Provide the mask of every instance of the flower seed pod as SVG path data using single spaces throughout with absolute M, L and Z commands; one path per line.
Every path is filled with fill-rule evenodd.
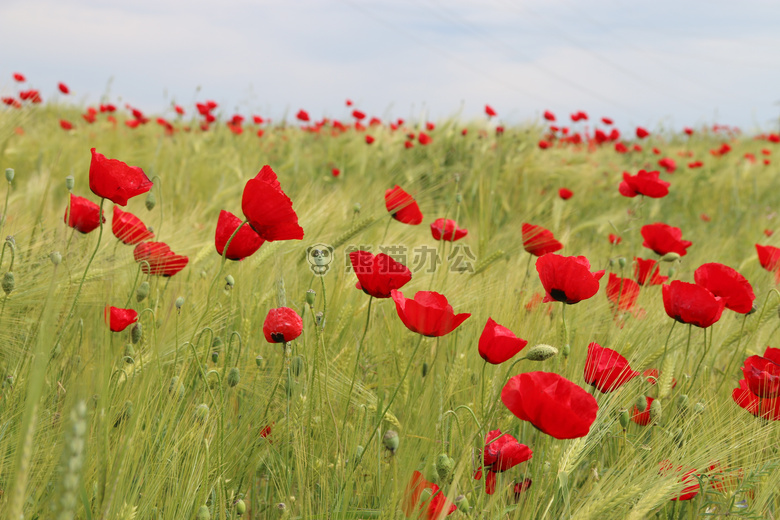
M 142 338 L 143 332 L 142 324 L 140 322 L 136 322 L 131 330 L 131 339 L 133 344 L 137 344 Z
M 15 286 L 15 278 L 13 273 L 9 271 L 5 273 L 1 282 L 2 288 L 6 295 L 10 294 L 14 290 Z
M 219 352 L 215 351 L 213 351 L 211 355 L 212 362 L 215 364 L 218 363 L 219 357 Z
M 315 302 L 316 294 L 315 290 L 309 289 L 308 289 L 305 296 L 305 300 L 307 304 L 311 307 L 313 307 Z
M 206 422 L 208 418 L 209 414 L 209 408 L 207 404 L 203 403 L 197 406 L 195 410 L 194 416 L 196 420 L 202 424 Z
M 446 454 L 443 453 L 439 455 L 438 454 L 435 465 L 437 474 L 441 482 L 448 483 L 450 479 L 452 472 L 454 468 L 454 460 Z
M 647 409 L 647 400 L 645 396 L 640 394 L 636 399 L 635 404 L 635 405 L 639 412 L 645 412 Z
M 533 361 L 543 361 L 552 357 L 558 354 L 558 349 L 550 345 L 544 344 L 539 344 L 534 346 L 526 352 L 525 359 Z
M 226 284 L 225 289 L 231 289 L 235 286 L 235 281 L 233 276 L 228 274 L 225 278 Z
M 132 364 L 135 356 L 135 352 L 134 348 L 132 344 L 126 344 L 125 347 L 124 351 L 125 361 L 129 363 L 127 364 Z
M 303 360 L 301 356 L 294 356 L 291 361 L 291 371 L 294 376 L 298 377 L 303 369 L 304 365 Z
M 315 316 L 316 325 L 324 329 L 324 317 L 323 312 L 317 312 Z
M 628 410 L 622 408 L 619 412 L 619 423 L 624 431 L 627 427 L 629 423 L 629 414 Z
M 625 257 L 619 257 L 618 259 L 618 263 L 621 269 L 626 267 L 627 261 Z
M 210 512 L 207 506 L 203 505 L 199 507 L 196 517 L 196 520 L 210 520 L 211 518 Z
M 246 513 L 247 508 L 245 503 L 242 499 L 238 499 L 235 503 L 235 509 L 237 516 L 241 516 Z
M 75 183 L 75 180 L 73 176 L 67 176 L 65 179 L 65 183 L 67 191 L 72 191 L 74 187 Z
M 15 173 L 14 169 L 8 168 L 5 171 L 5 176 L 8 183 L 10 183 L 14 180 Z
M 687 411 L 689 407 L 689 398 L 687 394 L 680 394 L 677 399 L 677 404 L 681 411 L 682 412 L 687 412 Z
M 266 361 L 265 360 L 262 356 L 259 355 L 255 358 L 256 366 L 261 369 L 265 368 Z
M 399 446 L 399 437 L 397 432 L 393 430 L 387 430 L 384 435 L 382 441 L 384 446 L 394 455 L 397 450 Z
M 353 213 L 358 214 L 359 214 L 361 210 L 361 206 L 360 203 L 355 203 L 353 206 Z
M 55 251 L 50 254 L 50 259 L 51 261 L 55 266 L 60 264 L 62 261 L 62 254 L 57 251 Z
M 669 252 L 660 257 L 660 261 L 667 262 L 673 262 L 680 259 L 681 255 L 675 252 Z
M 240 382 L 240 372 L 237 367 L 233 367 L 228 371 L 227 380 L 227 384 L 231 387 L 237 386 Z
M 149 191 L 145 201 L 145 205 L 148 211 L 152 211 L 156 205 L 156 198 L 153 191 Z
M 650 419 L 653 423 L 657 423 L 660 421 L 662 413 L 662 408 L 661 399 L 654 399 L 650 406 Z
M 136 297 L 138 302 L 142 302 L 149 294 L 150 290 L 150 285 L 148 281 L 143 281 L 138 287 L 136 291 Z
M 175 304 L 177 310 L 181 310 L 181 309 L 183 306 L 185 301 L 183 297 L 182 298 L 181 296 L 176 299 Z

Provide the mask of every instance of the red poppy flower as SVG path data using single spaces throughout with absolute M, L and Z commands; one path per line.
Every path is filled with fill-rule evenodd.
M 454 220 L 439 218 L 434 221 L 431 225 L 431 232 L 434 239 L 448 241 L 452 242 L 460 239 L 467 235 L 468 230 L 459 228 Z
M 497 115 L 496 111 L 489 105 L 485 105 L 485 112 L 488 117 L 493 117 Z
M 688 470 L 684 474 L 682 466 L 678 466 L 675 470 L 670 460 L 665 460 L 660 463 L 659 473 L 662 475 L 675 474 L 681 474 L 679 482 L 686 486 L 674 497 L 670 499 L 673 501 L 683 501 L 690 500 L 698 494 L 700 486 L 699 481 L 694 473 L 696 468 Z
M 660 267 L 659 263 L 653 259 L 643 259 L 638 257 L 634 257 L 634 277 L 639 285 L 660 285 L 664 283 L 668 280 L 668 276 L 659 276 Z
M 333 168 L 331 172 L 333 177 L 337 177 L 339 176 L 341 172 L 340 169 L 337 168 Z
M 688 167 L 691 169 L 702 167 L 704 163 L 701 161 L 693 161 L 695 162 L 688 163 Z
M 652 368 L 644 371 L 642 374 L 646 381 L 652 385 L 657 385 L 660 375 L 658 369 L 652 369 Z M 676 378 L 672 378 L 672 388 L 676 387 L 677 382 Z
M 26 79 L 24 75 L 20 73 L 14 73 L 13 76 L 14 80 L 18 82 L 22 82 L 26 81 Z
M 90 189 L 99 197 L 106 198 L 119 205 L 125 206 L 130 198 L 148 192 L 153 184 L 140 167 L 132 167 L 121 161 L 114 159 L 108 159 L 93 148 L 91 152 L 92 156 L 89 173 L 89 181 Z
M 668 253 L 673 252 L 683 256 L 687 254 L 687 248 L 691 246 L 693 242 L 682 240 L 682 232 L 680 228 L 674 227 L 661 222 L 648 225 L 641 227 L 641 233 L 644 239 L 643 247 L 647 247 L 660 255 L 664 255 Z
M 776 273 L 776 279 L 780 278 L 780 248 L 772 246 L 765 246 L 758 244 L 755 245 L 758 254 L 758 258 L 761 266 L 768 271 Z
M 545 140 L 540 140 L 538 143 L 538 147 L 543 150 L 549 148 L 551 145 L 551 143 Z
M 645 138 L 649 136 L 649 132 L 645 129 L 641 127 L 637 127 L 636 130 L 636 134 L 637 138 L 641 139 Z
M 725 303 L 725 307 L 739 313 L 746 314 L 752 311 L 755 295 L 749 282 L 740 273 L 729 267 L 719 263 L 707 263 L 697 268 L 694 274 L 695 283 L 707 289 L 716 296 L 721 297 Z
M 544 119 L 548 121 L 555 121 L 556 119 L 555 115 L 550 111 L 548 110 L 546 110 L 543 114 Z
M 654 398 L 646 396 L 646 407 L 644 412 L 640 412 L 637 406 L 635 404 L 631 410 L 630 419 L 637 424 L 644 426 L 647 426 L 651 422 L 650 413 L 650 408 Z
M 249 225 L 245 225 L 238 232 L 230 243 L 226 256 L 227 259 L 234 260 L 241 260 L 253 254 L 261 247 L 265 240 L 256 233 Z M 239 218 L 230 212 L 221 209 L 218 220 L 215 235 L 215 245 L 217 253 L 222 257 L 225 245 L 242 222 Z
M 130 325 L 138 321 L 138 315 L 137 311 L 130 309 L 117 308 L 112 306 L 106 306 L 104 310 L 104 318 L 111 331 L 118 332 L 125 330 Z
M 472 315 L 469 313 L 455 314 L 452 307 L 445 296 L 439 293 L 431 291 L 418 291 L 413 299 L 405 298 L 402 293 L 393 289 L 390 294 L 396 305 L 397 312 L 404 325 L 409 329 L 425 336 L 434 337 L 443 336 L 451 332 Z
M 260 437 L 265 438 L 269 437 L 270 436 L 272 432 L 272 428 L 274 424 L 274 423 L 269 424 L 271 425 L 267 425 L 263 427 L 260 431 Z
M 563 248 L 563 245 L 555 239 L 552 232 L 540 226 L 523 223 L 522 228 L 523 246 L 526 251 L 535 256 L 540 256 L 557 251 Z
M 270 309 L 263 324 L 263 331 L 266 341 L 270 343 L 284 343 L 289 342 L 301 335 L 303 325 L 301 316 L 293 309 L 286 307 L 275 308 Z
M 707 289 L 698 285 L 675 280 L 668 285 L 662 285 L 662 294 L 664 306 L 667 315 L 679 322 L 691 324 L 701 328 L 706 328 L 712 325 L 720 319 L 725 303 L 723 299 L 714 295 Z
M 415 146 L 414 145 L 411 141 L 407 140 L 404 142 L 404 146 L 407 150 Z
M 99 227 L 100 223 L 99 219 L 100 207 L 96 204 L 88 199 L 70 194 L 70 201 L 65 213 L 64 220 L 67 225 L 84 234 L 88 233 Z M 103 215 L 103 223 L 106 219 Z
M 305 122 L 309 122 L 310 121 L 310 117 L 308 113 L 304 110 L 300 109 L 296 115 L 296 118 L 301 121 Z
M 122 211 L 118 206 L 114 206 L 113 210 L 112 227 L 112 231 L 116 238 L 128 245 L 134 245 L 146 240 L 154 239 L 154 234 L 146 227 L 140 219 L 131 213 Z
M 530 460 L 533 454 L 532 450 L 525 445 L 521 444 L 512 436 L 506 433 L 502 434 L 500 429 L 489 432 L 486 438 L 483 453 L 484 467 L 486 472 L 486 494 L 495 494 L 497 473 L 503 472 L 525 461 Z
M 666 170 L 667 173 L 673 173 L 676 169 L 676 162 L 672 159 L 667 157 L 658 161 L 658 165 Z
M 68 131 L 73 129 L 73 124 L 66 120 L 60 120 L 60 122 L 59 123 L 62 129 Z
M 418 519 L 423 518 L 427 520 L 440 520 L 442 516 L 448 516 L 456 510 L 457 506 L 451 503 L 437 485 L 426 480 L 419 471 L 414 471 L 412 477 L 405 490 L 402 506 L 402 509 L 407 519 L 413 515 Z M 430 498 L 425 502 L 420 504 L 420 499 L 424 490 L 431 489 Z
M 513 414 L 522 420 L 528 421 L 539 430 L 558 439 L 569 439 L 582 437 L 588 434 L 591 425 L 595 420 L 598 408 L 595 398 L 579 386 L 556 373 L 540 372 L 529 372 L 514 376 L 508 380 L 501 393 L 501 400 Z
M 135 261 L 139 263 L 146 261 L 148 265 L 142 264 L 141 270 L 146 274 L 159 275 L 165 277 L 169 277 L 174 275 L 181 271 L 188 263 L 188 257 L 183 255 L 178 255 L 173 252 L 167 244 L 160 242 L 143 242 L 136 245 L 133 253 Z
M 619 153 L 623 154 L 628 152 L 628 148 L 622 143 L 621 142 L 617 142 L 614 147 L 616 152 Z
M 606 291 L 607 298 L 612 304 L 617 306 L 619 310 L 631 310 L 635 305 L 639 295 L 640 287 L 638 283 L 631 279 L 618 277 L 614 273 L 610 273 L 607 284 Z
M 566 188 L 560 188 L 558 194 L 559 192 L 559 197 L 564 200 L 568 200 L 569 199 L 573 196 L 573 192 L 570 190 Z
M 388 189 L 385 193 L 386 210 L 391 213 L 394 219 L 405 224 L 416 225 L 422 224 L 423 216 L 414 198 L 397 185 L 392 188 Z
M 613 234 L 610 233 L 608 239 L 609 237 L 609 243 L 613 245 L 617 245 L 621 243 L 622 239 L 620 236 Z
M 659 179 L 660 172 L 656 171 L 648 172 L 644 170 L 640 170 L 634 177 L 627 172 L 623 173 L 623 180 L 619 186 L 619 191 L 623 196 L 630 197 L 634 197 L 637 195 L 643 195 L 652 198 L 661 198 L 667 195 L 670 183 Z
M 431 137 L 427 134 L 423 132 L 419 132 L 418 137 L 418 142 L 422 145 L 427 145 L 429 144 L 433 141 Z
M 509 329 L 497 323 L 489 317 L 480 337 L 478 345 L 478 350 L 481 357 L 487 362 L 494 364 L 500 364 L 508 360 L 518 353 L 527 345 L 527 341 L 518 337 Z
M 767 420 L 780 421 L 780 397 L 770 398 L 762 398 L 758 396 L 751 391 L 748 383 L 744 378 L 739 381 L 739 388 L 732 390 L 732 399 L 741 407 L 753 415 Z
M 355 119 L 361 120 L 365 118 L 366 117 L 365 113 L 361 111 L 356 109 L 357 110 L 353 110 L 352 115 Z
M 411 271 L 405 266 L 384 253 L 374 255 L 367 251 L 354 251 L 348 254 L 358 280 L 356 287 L 371 296 L 378 298 L 390 298 L 392 290 L 399 289 L 411 280 L 412 276 Z
M 617 352 L 611 349 L 602 347 L 597 343 L 593 342 L 588 345 L 588 350 L 584 373 L 584 379 L 586 383 L 597 388 L 600 392 L 605 393 L 612 392 L 630 380 L 639 375 L 639 372 L 633 371 L 624 357 Z
M 513 493 L 515 501 L 519 501 L 522 493 L 526 491 L 531 487 L 532 483 L 532 479 L 526 478 L 519 482 L 515 483 L 513 487 Z
M 742 370 L 749 388 L 752 393 L 761 398 L 774 398 L 780 396 L 780 349 L 767 347 L 763 356 L 754 355 L 747 358 L 744 363 Z
M 289 240 L 294 239 L 299 240 L 303 238 L 304 232 L 298 223 L 298 218 L 293 208 L 291 200 L 283 191 L 275 173 L 270 166 L 265 165 L 255 178 L 248 181 L 243 191 L 242 204 L 242 210 L 252 228 L 262 238 L 267 241 Z
M 604 270 L 591 273 L 589 261 L 583 256 L 565 256 L 554 254 L 547 254 L 538 258 L 536 268 L 546 292 L 543 302 L 558 301 L 568 304 L 574 304 L 591 297 L 598 291 L 600 278 L 604 275 Z

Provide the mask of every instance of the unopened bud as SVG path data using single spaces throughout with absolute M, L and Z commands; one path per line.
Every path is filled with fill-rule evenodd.
M 307 304 L 311 307 L 314 305 L 316 296 L 316 292 L 312 289 L 308 289 L 305 296 L 305 300 Z
M 131 339 L 134 345 L 141 340 L 143 332 L 142 324 L 140 322 L 136 322 L 131 330 Z
M 682 447 L 684 440 L 684 432 L 682 428 L 677 428 L 673 433 L 673 438 L 675 442 L 676 443 L 677 443 L 679 447 Z
M 670 267 L 667 272 L 667 274 L 668 278 L 672 278 L 675 276 L 676 272 L 676 268 L 674 267 Z
M 324 328 L 324 320 L 323 318 L 324 316 L 322 312 L 319 312 L 315 314 L 315 318 L 316 324 L 318 327 Z
M 156 198 L 153 191 L 149 191 L 145 201 L 145 205 L 148 211 L 152 211 L 154 208 L 156 204 Z
M 656 399 L 651 402 L 650 408 L 650 418 L 653 423 L 656 423 L 660 421 L 662 413 L 662 408 L 661 399 Z
M 421 504 L 425 504 L 431 499 L 433 492 L 434 491 L 430 488 L 424 488 L 420 495 L 420 502 Z
M 360 203 L 355 203 L 353 206 L 353 211 L 355 214 L 359 214 L 361 210 L 361 206 Z
M 455 465 L 454 460 L 444 453 L 438 455 L 435 463 L 436 471 L 439 477 L 442 482 L 448 482 Z
M 618 263 L 621 268 L 625 268 L 627 261 L 625 257 L 619 257 L 617 261 L 618 261 Z
M 62 261 L 62 254 L 56 251 L 50 254 L 50 259 L 51 261 L 55 266 L 60 264 Z
M 4 292 L 7 295 L 14 290 L 15 286 L 15 278 L 13 273 L 9 271 L 4 274 L 1 285 Z
M 609 265 L 610 267 L 614 267 L 615 263 L 615 259 L 614 258 L 610 258 L 609 261 Z
M 135 351 L 132 344 L 126 344 L 125 347 L 124 355 L 125 357 L 125 361 L 129 364 L 135 363 L 134 362 Z
M 210 520 L 211 518 L 210 512 L 207 506 L 203 505 L 198 509 L 198 511 L 196 516 L 196 520 Z
M 150 285 L 147 281 L 143 281 L 138 287 L 136 291 L 136 297 L 138 302 L 142 301 L 149 295 L 150 289 Z
M 697 402 L 693 407 L 693 409 L 694 413 L 699 414 L 703 413 L 705 409 L 705 405 L 701 402 Z
M 361 445 L 357 445 L 355 451 L 354 460 L 354 464 L 357 464 L 362 458 L 364 451 L 364 447 Z
M 75 183 L 75 180 L 73 176 L 67 176 L 65 179 L 65 183 L 67 191 L 72 191 L 74 187 Z
M 236 367 L 232 367 L 228 372 L 227 379 L 227 383 L 230 387 L 234 387 L 238 385 L 240 381 L 240 370 Z
M 175 305 L 178 311 L 179 310 L 183 307 L 185 301 L 183 297 L 182 298 L 181 296 L 176 299 L 175 304 Z
M 234 277 L 231 275 L 227 275 L 225 278 L 226 284 L 225 288 L 227 289 L 231 289 L 234 287 L 235 283 Z
M 224 344 L 222 340 L 219 336 L 217 336 L 213 338 L 211 347 L 213 351 L 218 351 L 221 349 Z
M 687 394 L 680 394 L 677 399 L 677 404 L 681 411 L 687 411 L 689 407 L 689 398 Z
M 669 252 L 660 257 L 660 261 L 667 262 L 673 262 L 680 259 L 681 255 L 675 252 Z
M 213 351 L 211 355 L 212 362 L 215 364 L 218 363 L 219 358 L 219 354 L 217 351 Z
M 7 180 L 7 182 L 11 183 L 14 179 L 15 173 L 14 169 L 8 168 L 5 171 L 5 176 Z
M 539 344 L 534 346 L 526 352 L 525 359 L 533 361 L 543 361 L 552 357 L 558 354 L 558 349 L 550 345 L 544 344 Z
M 565 344 L 562 349 L 562 354 L 564 358 L 565 359 L 567 359 L 569 357 L 571 348 L 570 344 Z
M 209 408 L 207 404 L 204 403 L 197 406 L 194 413 L 195 419 L 201 423 L 205 423 L 208 418 L 209 414 Z
M 456 196 L 456 203 L 461 203 L 462 201 L 462 195 L 461 193 L 457 193 Z
M 635 405 L 639 412 L 645 412 L 647 409 L 647 400 L 645 396 L 643 395 L 639 395 L 636 400 Z
M 247 507 L 245 503 L 242 499 L 238 499 L 235 503 L 235 509 L 237 516 L 241 516 L 246 513 Z
M 454 499 L 454 503 L 458 510 L 463 513 L 467 513 L 470 509 L 470 504 L 468 498 L 464 495 L 461 494 Z
M 259 355 L 255 358 L 256 366 L 259 368 L 264 368 L 266 363 L 263 357 Z
M 179 380 L 179 376 L 175 376 L 171 378 L 169 386 L 169 393 L 173 394 L 177 399 L 182 399 L 185 394 L 185 388 L 183 384 Z
M 629 414 L 628 410 L 624 409 L 623 409 L 619 411 L 619 422 L 621 426 L 624 430 L 626 429 L 629 423 Z
M 395 454 L 399 446 L 399 437 L 397 432 L 393 430 L 387 430 L 384 435 L 382 441 L 385 448 L 389 450 L 391 454 Z

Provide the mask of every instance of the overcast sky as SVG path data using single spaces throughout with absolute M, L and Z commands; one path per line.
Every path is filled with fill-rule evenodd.
M 120 101 L 151 111 L 165 110 L 174 100 L 189 108 L 197 100 L 214 99 L 227 116 L 235 112 L 279 118 L 305 107 L 313 116 L 347 117 L 346 98 L 370 115 L 435 119 L 458 115 L 465 119 L 480 117 L 487 102 L 505 123 L 536 121 L 546 108 L 561 116 L 583 109 L 594 117 L 610 116 L 621 126 L 644 125 L 652 129 L 712 123 L 776 129 L 780 111 L 780 3 L 775 0 L 657 0 L 650 2 L 623 0 L 291 0 L 274 2 L 253 0 L 0 0 L 0 90 L 5 96 L 18 90 L 11 77 L 13 71 L 27 75 L 29 86 L 39 88 L 45 100 L 54 96 L 57 82 L 64 81 L 72 88 L 74 102 Z

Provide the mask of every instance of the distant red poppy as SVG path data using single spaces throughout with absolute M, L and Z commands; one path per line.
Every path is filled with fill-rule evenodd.
M 653 147 L 652 150 L 653 154 L 658 155 L 662 154 L 661 153 L 661 150 L 656 147 Z
M 371 145 L 375 140 L 375 138 L 374 137 L 370 135 L 366 135 L 365 138 L 365 140 L 366 144 Z
M 415 470 L 405 490 L 402 505 L 402 510 L 407 518 L 414 516 L 415 519 L 436 520 L 441 520 L 442 516 L 447 516 L 456 511 L 457 507 L 449 501 L 439 487 L 439 486 L 426 480 L 419 471 Z M 420 503 L 421 497 L 425 489 L 431 489 L 427 502 Z
M 617 389 L 630 380 L 639 375 L 639 372 L 633 371 L 624 357 L 612 349 L 602 347 L 597 343 L 593 342 L 588 345 L 588 350 L 584 373 L 584 379 L 586 383 L 596 388 L 603 393 L 611 392 Z
M 667 281 L 668 277 L 659 275 L 660 267 L 659 263 L 653 259 L 645 259 L 637 257 L 634 257 L 634 279 L 641 285 L 660 285 Z
M 116 204 L 113 208 L 112 229 L 114 236 L 125 244 L 132 245 L 154 238 L 154 234 L 147 228 L 139 218 L 131 213 L 122 211 Z
M 620 236 L 610 233 L 608 237 L 609 241 L 609 243 L 613 245 L 617 245 L 621 243 L 622 239 Z
M 19 73 L 13 73 L 13 77 L 15 81 L 20 82 L 25 82 L 26 80 L 25 76 L 23 74 Z
M 658 161 L 658 165 L 666 170 L 667 173 L 673 173 L 676 169 L 676 162 L 671 158 L 666 157 Z
M 645 129 L 642 127 L 637 127 L 636 130 L 636 134 L 637 138 L 642 139 L 643 139 L 649 136 L 649 132 Z
M 529 421 L 539 430 L 557 439 L 571 439 L 586 436 L 597 415 L 598 405 L 594 397 L 579 386 L 558 374 L 538 371 L 524 373 L 511 377 L 502 390 L 501 400 L 513 414 L 522 420 Z
M 423 216 L 414 198 L 397 185 L 385 191 L 385 196 L 386 210 L 391 213 L 392 218 L 403 223 L 413 225 L 419 225 L 423 220 Z
M 660 180 L 660 172 L 656 171 L 648 172 L 644 170 L 640 170 L 637 174 L 632 176 L 627 172 L 623 173 L 623 180 L 619 186 L 619 191 L 621 195 L 628 197 L 634 197 L 638 195 L 643 195 L 652 198 L 660 198 L 665 197 L 668 193 L 669 182 Z
M 427 131 L 433 131 L 435 128 L 435 123 L 429 121 L 428 123 L 427 121 L 425 126 Z
M 356 287 L 371 296 L 378 298 L 390 298 L 392 290 L 399 289 L 411 280 L 412 274 L 408 268 L 391 257 L 383 253 L 375 255 L 367 251 L 353 251 L 348 255 L 358 280 Z
M 776 276 L 776 282 L 780 280 L 780 248 L 772 246 L 765 246 L 758 244 L 755 245 L 757 252 L 760 265 L 769 272 L 774 272 Z
M 640 287 L 638 283 L 629 278 L 623 278 L 619 277 L 613 273 L 610 272 L 606 289 L 606 294 L 609 301 L 620 310 L 631 310 L 635 305 L 639 295 Z
M 544 119 L 548 121 L 556 121 L 556 117 L 555 116 L 551 111 L 547 110 L 543 113 L 543 115 Z
M 573 196 L 573 192 L 570 190 L 566 188 L 560 188 L 558 192 L 560 198 L 564 200 L 568 200 L 569 199 Z
M 544 150 L 550 147 L 551 145 L 552 144 L 548 141 L 544 140 L 540 140 L 538 143 L 538 147 L 543 150 Z
M 269 165 L 265 165 L 255 177 L 247 182 L 244 189 L 242 199 L 242 209 L 244 214 L 253 230 L 262 238 L 267 241 L 292 240 L 301 240 L 305 233 L 298 223 L 298 217 L 293 208 L 292 202 L 282 189 L 276 174 Z
M 606 125 L 611 125 L 613 124 L 613 120 L 609 118 L 605 117 L 604 117 L 600 120 Z
M 461 131 L 461 135 L 464 136 L 466 136 L 468 132 L 468 130 L 467 128 L 463 128 Z
M 459 228 L 454 220 L 439 218 L 434 221 L 431 225 L 431 231 L 432 235 L 435 240 L 456 241 L 466 236 L 469 230 Z
M 38 104 L 42 102 L 42 99 L 38 90 L 32 89 L 28 90 L 19 92 L 19 98 L 24 101 L 28 101 L 35 104 Z
M 531 459 L 533 454 L 532 450 L 527 446 L 518 442 L 518 440 L 511 435 L 507 433 L 502 434 L 500 429 L 489 431 L 485 441 L 485 446 L 483 450 L 483 463 L 486 473 L 486 494 L 494 494 L 496 485 L 496 475 Z
M 70 93 L 69 87 L 65 84 L 61 82 L 59 83 L 58 84 L 58 89 L 59 89 L 61 93 L 66 95 Z
M 99 227 L 100 223 L 99 219 L 100 209 L 99 205 L 85 198 L 70 194 L 70 201 L 65 213 L 64 220 L 67 225 L 84 234 L 88 233 Z M 103 223 L 106 219 L 103 215 Z
M 684 131 L 685 134 L 689 136 L 693 134 L 694 132 L 693 128 L 685 127 L 683 131 Z
M 365 113 L 359 110 L 356 109 L 352 111 L 352 115 L 355 119 L 360 120 L 364 119 L 367 115 Z
M 489 105 L 485 105 L 485 112 L 488 117 L 493 117 L 497 115 L 496 111 Z
M 698 285 L 675 280 L 668 285 L 662 285 L 662 295 L 665 310 L 668 316 L 682 323 L 692 324 L 701 328 L 707 328 L 719 320 L 726 302 L 721 298 L 714 295 L 707 289 Z
M 310 121 L 310 117 L 308 113 L 304 110 L 300 109 L 296 115 L 296 118 L 301 121 L 305 122 L 309 122 Z
M 691 169 L 694 169 L 702 167 L 705 164 L 701 161 L 695 161 L 688 163 L 688 167 Z
M 540 256 L 557 251 L 563 248 L 563 244 L 555 239 L 552 232 L 540 226 L 524 223 L 522 224 L 522 232 L 523 246 L 526 251 L 535 256 Z
M 527 341 L 518 337 L 509 329 L 499 324 L 489 317 L 478 342 L 478 350 L 481 357 L 487 362 L 493 364 L 500 364 L 510 359 L 523 349 L 527 345 Z
M 445 296 L 439 293 L 431 291 L 418 291 L 413 299 L 405 298 L 402 293 L 393 289 L 390 294 L 396 305 L 397 312 L 404 325 L 413 332 L 416 332 L 425 336 L 434 337 L 443 336 L 451 332 L 472 315 L 469 313 L 455 314 L 452 307 Z
M 266 341 L 270 343 L 284 343 L 289 342 L 297 338 L 302 332 L 302 317 L 294 310 L 288 307 L 270 308 L 263 325 L 263 331 Z
M 149 264 L 142 263 L 141 268 L 142 272 L 146 274 L 157 275 L 165 277 L 169 277 L 174 275 L 181 271 L 187 265 L 189 260 L 187 256 L 175 254 L 168 245 L 162 242 L 143 242 L 136 245 L 133 253 L 135 261 L 139 263 L 144 262 Z
M 106 306 L 104 310 L 104 318 L 109 327 L 112 332 L 119 332 L 125 330 L 130 325 L 137 322 L 138 316 L 137 310 L 120 308 L 110 306 Z
M 92 156 L 89 173 L 89 181 L 90 189 L 99 197 L 106 198 L 119 205 L 125 206 L 130 198 L 148 192 L 153 184 L 140 167 L 129 166 L 125 163 L 116 159 L 109 159 L 92 148 L 91 152 Z
M 407 139 L 404 143 L 404 147 L 407 149 L 414 147 L 414 143 L 408 140 Z
M 528 478 L 524 478 L 522 481 L 515 483 L 513 487 L 513 491 L 514 499 L 516 502 L 520 500 L 522 494 L 530 488 L 532 484 L 532 479 Z
M 60 120 L 59 125 L 60 123 L 60 127 L 64 130 L 69 131 L 73 129 L 73 124 L 66 120 Z
M 575 304 L 596 294 L 599 288 L 599 280 L 604 274 L 603 270 L 591 273 L 589 260 L 583 256 L 564 256 L 550 253 L 540 257 L 536 262 L 536 268 L 546 292 L 544 302 L 558 301 L 568 304 Z
M 433 141 L 431 137 L 427 134 L 423 132 L 419 132 L 418 137 L 418 141 L 421 145 L 425 145 L 424 146 L 429 144 Z
M 673 252 L 683 256 L 687 255 L 687 248 L 691 246 L 693 242 L 682 240 L 682 232 L 680 228 L 670 226 L 664 223 L 659 222 L 641 227 L 641 233 L 644 239 L 643 247 L 646 247 L 652 250 L 657 254 L 662 256 L 668 253 Z
M 739 313 L 746 314 L 752 311 L 755 294 L 748 280 L 734 269 L 719 263 L 706 263 L 695 270 L 694 277 L 695 283 L 707 289 L 716 296 L 721 297 L 725 303 L 725 307 Z
M 665 460 L 660 463 L 659 473 L 662 475 L 675 474 L 680 474 L 679 482 L 686 486 L 681 490 L 670 500 L 675 501 L 685 501 L 690 500 L 698 494 L 700 487 L 699 481 L 695 474 L 695 467 L 684 472 L 682 466 L 678 466 L 675 470 L 670 460 Z
M 331 173 L 333 177 L 337 177 L 339 176 L 341 172 L 339 168 L 333 168 L 331 171 Z
M 244 225 L 233 238 L 229 245 L 227 253 L 225 257 L 231 260 L 241 260 L 253 254 L 261 247 L 265 240 L 261 237 L 248 225 Z M 217 253 L 222 256 L 228 241 L 242 222 L 240 218 L 225 210 L 221 210 L 218 219 L 215 235 L 215 245 Z

